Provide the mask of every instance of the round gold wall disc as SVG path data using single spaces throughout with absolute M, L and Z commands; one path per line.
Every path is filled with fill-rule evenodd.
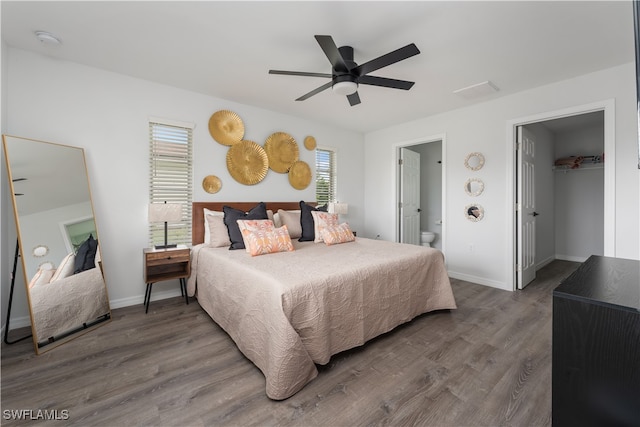
M 311 170 L 309 166 L 306 162 L 302 161 L 296 161 L 289 170 L 288 176 L 290 184 L 294 189 L 302 190 L 309 186 L 311 179 Z
M 207 175 L 203 180 L 202 185 L 205 191 L 212 194 L 216 193 L 220 190 L 222 185 L 221 181 L 218 176 L 212 175 Z
M 312 136 L 306 136 L 304 140 L 304 145 L 307 150 L 315 150 L 316 146 L 316 141 L 314 137 Z
M 293 163 L 299 159 L 299 152 L 298 145 L 292 136 L 283 132 L 276 132 L 269 136 L 265 141 L 264 148 L 267 154 L 269 161 L 269 167 L 274 171 L 280 173 L 287 173 Z
M 231 146 L 228 150 L 226 160 L 228 171 L 235 180 L 246 185 L 253 185 L 263 180 L 268 171 L 268 158 L 264 149 L 259 145 L 252 141 L 244 140 Z
M 241 118 L 236 113 L 226 110 L 221 110 L 214 113 L 209 120 L 209 132 L 214 139 L 221 144 L 229 146 L 237 143 L 241 141 L 244 135 L 244 125 Z

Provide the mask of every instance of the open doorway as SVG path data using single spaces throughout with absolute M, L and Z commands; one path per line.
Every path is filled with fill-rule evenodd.
M 396 213 L 396 241 L 434 247 L 444 252 L 445 214 L 445 204 L 444 179 L 445 175 L 444 148 L 444 137 L 437 138 L 396 145 L 397 184 L 396 193 L 397 208 Z
M 514 164 L 515 189 L 514 244 L 514 289 L 522 289 L 535 278 L 536 271 L 555 259 L 582 262 L 591 255 L 602 255 L 611 254 L 614 226 L 612 213 L 613 201 L 612 184 L 615 153 L 613 147 L 613 139 L 610 129 L 613 112 L 607 110 L 607 104 L 602 107 L 556 115 L 550 114 L 546 117 L 513 124 L 515 153 Z

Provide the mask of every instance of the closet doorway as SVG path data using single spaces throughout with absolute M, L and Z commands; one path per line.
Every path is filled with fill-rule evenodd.
M 444 136 L 430 138 L 395 145 L 396 183 L 396 241 L 404 243 L 422 244 L 423 240 L 433 239 L 428 245 L 444 252 L 445 219 L 445 187 Z M 411 161 L 418 159 L 417 183 L 413 181 L 414 172 L 409 173 L 407 177 L 403 163 L 407 161 L 406 156 Z M 412 192 L 417 186 L 418 192 Z M 429 233 L 433 233 L 431 237 L 427 237 Z M 413 212 L 406 212 L 409 208 Z
M 515 162 L 515 230 L 514 234 L 515 260 L 515 289 L 522 289 L 535 278 L 535 272 L 555 259 L 583 262 L 591 255 L 606 255 L 612 241 L 612 226 L 607 223 L 612 220 L 613 194 L 609 191 L 612 172 L 605 169 L 613 167 L 612 137 L 607 131 L 606 108 L 596 109 L 521 123 L 514 126 L 516 151 Z

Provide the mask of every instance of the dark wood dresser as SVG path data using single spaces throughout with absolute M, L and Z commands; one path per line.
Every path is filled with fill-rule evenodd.
M 552 421 L 554 426 L 640 426 L 640 261 L 597 256 L 592 256 L 553 291 L 552 382 Z

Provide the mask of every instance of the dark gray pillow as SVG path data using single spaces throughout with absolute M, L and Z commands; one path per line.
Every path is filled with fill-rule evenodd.
M 90 269 L 95 267 L 95 257 L 96 255 L 98 242 L 90 235 L 80 246 L 77 251 L 75 256 L 74 267 L 74 274 Z
M 311 213 L 313 210 L 318 211 L 327 212 L 327 206 L 314 207 L 310 205 L 305 203 L 304 201 L 300 201 L 300 208 L 301 212 L 300 219 L 302 231 L 301 237 L 297 240 L 301 242 L 306 241 L 315 241 L 315 236 L 314 221 L 313 216 Z
M 241 249 L 245 249 L 245 247 L 241 232 L 237 223 L 237 220 L 251 220 L 268 219 L 265 202 L 260 202 L 260 203 L 247 212 L 227 206 L 223 206 L 224 218 L 224 222 L 227 227 L 231 244 L 229 248 L 230 250 Z

